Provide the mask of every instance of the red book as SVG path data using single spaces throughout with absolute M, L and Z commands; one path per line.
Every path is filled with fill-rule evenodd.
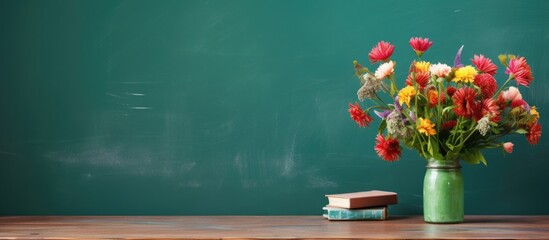
M 359 192 L 339 194 L 332 194 L 326 195 L 329 201 L 329 206 L 333 207 L 337 207 L 351 209 L 361 208 L 365 208 L 377 206 L 384 206 L 398 203 L 397 202 L 397 194 L 393 192 L 380 191 L 376 190 L 371 191 Z

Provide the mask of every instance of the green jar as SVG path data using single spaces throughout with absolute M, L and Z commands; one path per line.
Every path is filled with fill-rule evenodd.
M 463 221 L 464 213 L 464 195 L 463 178 L 461 172 L 461 167 L 458 160 L 454 161 L 434 160 L 428 160 L 427 168 L 424 180 L 423 195 L 424 221 L 431 223 L 458 223 Z

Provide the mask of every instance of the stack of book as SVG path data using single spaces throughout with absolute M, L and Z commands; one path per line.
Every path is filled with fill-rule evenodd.
M 323 217 L 329 220 L 386 220 L 388 217 L 388 205 L 395 204 L 397 203 L 397 193 L 375 190 L 371 191 L 339 194 L 330 194 L 325 196 L 329 199 L 329 204 L 323 208 L 324 212 Z

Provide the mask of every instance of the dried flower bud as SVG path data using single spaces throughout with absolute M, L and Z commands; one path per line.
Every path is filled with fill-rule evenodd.
M 478 124 L 476 128 L 482 136 L 485 136 L 490 128 L 490 121 L 488 117 L 482 117 L 478 122 Z
M 357 95 L 359 100 L 363 102 L 365 98 L 372 99 L 376 97 L 376 92 L 380 90 L 382 82 L 374 77 L 371 73 L 367 73 L 361 76 L 361 83 L 363 83 L 362 87 L 357 91 Z
M 411 132 L 409 130 L 406 126 L 405 120 L 403 114 L 397 111 L 392 111 L 387 118 L 387 130 L 389 134 L 397 137 L 398 138 L 405 138 L 409 136 Z

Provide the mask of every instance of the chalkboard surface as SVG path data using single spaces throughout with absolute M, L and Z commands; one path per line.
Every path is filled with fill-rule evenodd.
M 190 1 L 0 1 L 0 215 L 76 214 L 94 215 L 321 214 L 321 209 L 327 202 L 323 194 L 377 189 L 398 192 L 400 203 L 391 208 L 391 214 L 422 214 L 422 183 L 426 163 L 415 152 L 406 150 L 400 162 L 390 163 L 380 160 L 373 149 L 376 127 L 359 129 L 347 114 L 348 103 L 356 101 L 357 84 L 352 65 L 354 58 L 367 64 L 367 52 L 381 39 L 397 45 L 393 58 L 404 65 L 415 57 L 407 42 L 412 36 L 429 37 L 435 44 L 423 57 L 430 61 L 452 63 L 457 49 L 464 44 L 463 58 L 466 62 L 475 54 L 482 54 L 495 60 L 498 54 L 508 52 L 526 56 L 536 78 L 529 88 L 522 88 L 523 97 L 540 110 L 542 126 L 549 126 L 549 27 L 549 1 L 373 1 L 276 0 Z M 549 158 L 549 144 L 544 135 L 536 147 L 527 144 L 523 135 L 505 139 L 516 143 L 514 152 L 504 158 L 500 150 L 486 151 L 489 167 L 464 165 L 466 214 L 549 214 Z M 396 76 L 403 82 L 407 67 L 399 65 Z M 506 78 L 501 67 L 496 77 L 501 81 Z

